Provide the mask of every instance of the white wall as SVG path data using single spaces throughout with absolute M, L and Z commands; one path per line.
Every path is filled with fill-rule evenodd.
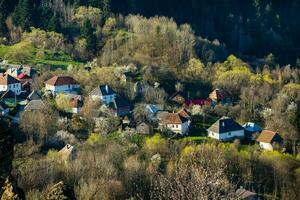
M 73 91 L 75 89 L 81 88 L 80 87 L 80 85 L 68 85 L 54 86 L 46 84 L 45 89 L 50 91 L 54 94 L 63 92 L 65 93 L 69 93 Z
M 182 135 L 188 134 L 187 133 L 189 128 L 189 124 L 188 121 L 182 124 L 167 124 L 167 128 L 171 130 L 172 132 L 181 134 Z
M 210 131 L 208 132 L 208 136 L 215 139 L 220 140 L 230 140 L 234 138 L 244 138 L 244 130 L 238 130 L 240 131 L 235 131 L 223 133 L 221 134 Z
M 13 84 L 5 85 L 0 85 L 0 91 L 5 91 L 10 90 L 17 94 L 18 96 L 21 92 L 21 83 L 17 83 Z
M 260 147 L 266 150 L 273 150 L 273 146 L 269 143 L 259 142 Z
M 105 104 L 107 105 L 113 102 L 113 101 L 116 97 L 116 94 L 114 94 L 112 95 L 100 96 L 96 95 L 92 95 L 91 98 L 95 101 L 100 101 Z

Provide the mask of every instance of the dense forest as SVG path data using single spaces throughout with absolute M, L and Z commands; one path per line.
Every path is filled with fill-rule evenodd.
M 100 1 L 88 0 L 65 0 L 64 3 L 70 7 L 84 5 L 89 5 L 95 7 L 102 8 L 105 17 L 109 15 L 110 10 L 116 13 L 120 13 L 124 15 L 131 14 L 140 14 L 148 17 L 157 15 L 170 17 L 180 24 L 189 23 L 199 36 L 212 40 L 217 39 L 222 43 L 224 43 L 230 52 L 242 56 L 246 55 L 250 56 L 263 57 L 273 53 L 280 63 L 285 64 L 295 64 L 300 55 L 299 36 L 300 18 L 299 14 L 300 4 L 297 0 L 282 1 L 278 0 L 249 0 L 245 1 L 233 0 L 197 1 L 199 0 L 177 1 L 170 0 L 162 1 L 156 0 L 152 1 L 122 0 L 104 0 Z M 26 0 L 15 1 L 1 0 L 0 7 L 1 12 L 0 19 L 1 28 L 0 33 L 4 34 L 7 32 L 4 21 L 11 14 L 17 25 L 22 25 L 23 29 L 32 26 L 58 30 L 67 32 L 66 19 L 61 19 L 59 15 L 63 13 L 49 9 L 48 2 L 52 2 L 57 9 L 62 8 L 60 1 Z

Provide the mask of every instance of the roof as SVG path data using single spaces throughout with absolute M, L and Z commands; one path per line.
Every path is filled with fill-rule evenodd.
M 243 199 L 247 199 L 251 197 L 255 197 L 256 195 L 256 193 L 249 191 L 245 189 L 241 188 L 242 189 L 238 189 L 235 193 L 235 194 L 237 198 L 243 200 Z
M 0 110 L 3 110 L 1 111 L 8 109 L 7 105 L 3 102 L 1 100 L 0 102 Z
M 5 99 L 8 98 L 6 99 L 11 98 L 15 98 L 16 94 L 12 91 L 10 90 L 6 90 L 8 91 L 0 92 L 0 99 Z
M 207 105 L 211 105 L 212 100 L 210 99 L 196 99 L 192 100 L 186 100 L 185 103 L 186 106 L 197 105 L 202 106 Z
M 178 114 L 183 117 L 185 118 L 189 118 L 190 117 L 190 113 L 186 108 L 182 108 L 182 109 L 178 111 Z
M 221 134 L 221 133 L 225 133 L 234 131 L 243 130 L 243 127 L 231 118 L 223 116 L 222 118 L 217 121 L 210 127 L 207 129 L 210 131 Z
M 153 104 L 149 104 L 151 105 L 147 105 L 147 109 L 152 113 L 153 113 L 153 114 L 158 112 L 159 110 L 157 106 Z
M 20 83 L 20 81 L 12 76 L 8 74 L 0 74 L 0 85 L 6 85 Z
M 20 73 L 21 75 L 21 66 L 16 66 L 18 67 L 12 67 L 8 69 L 7 68 L 6 74 L 7 74 L 17 77 Z
M 110 86 L 106 84 L 107 85 L 100 85 L 93 90 L 91 91 L 90 95 L 97 96 L 104 96 L 111 95 L 115 94 L 115 92 Z
M 59 152 L 59 155 L 60 153 L 62 159 L 67 160 L 71 159 L 75 159 L 76 155 L 76 148 L 73 146 L 69 144 L 65 145 Z
M 24 110 L 31 111 L 36 110 L 40 110 L 45 108 L 46 107 L 42 100 L 33 100 L 31 101 L 25 106 Z
M 32 100 L 41 100 L 41 96 L 37 93 L 39 92 L 33 91 L 28 95 L 27 99 L 31 101 Z
M 76 80 L 69 76 L 65 76 L 61 75 L 57 76 L 57 75 L 53 77 L 45 82 L 45 84 L 54 86 L 67 85 L 79 85 L 79 84 Z
M 27 79 L 31 77 L 27 75 L 26 72 L 23 72 L 16 77 L 19 79 Z
M 180 124 L 184 123 L 188 121 L 187 119 L 181 116 L 177 113 L 169 113 L 165 115 L 164 115 L 162 120 L 164 120 L 162 121 L 166 124 Z
M 179 100 L 177 98 L 176 100 L 176 96 L 178 98 L 182 98 L 183 103 L 184 102 L 186 98 L 184 94 L 182 93 L 184 92 L 179 91 L 177 92 L 175 92 L 175 93 L 171 95 L 169 99 L 176 102 Z
M 252 122 L 248 122 L 243 125 L 243 126 L 246 131 L 251 132 L 260 132 L 262 130 L 260 126 Z
M 224 99 L 226 95 L 224 91 L 221 89 L 218 88 L 214 90 L 209 94 L 209 97 L 213 100 L 220 100 Z
M 114 103 L 114 108 L 116 109 L 130 106 L 128 102 L 123 98 L 119 96 L 118 95 L 115 99 L 114 97 L 113 105 Z
M 276 132 L 268 130 L 263 130 L 257 139 L 258 142 L 271 143 L 275 142 L 279 142 L 279 144 L 283 140 L 281 136 Z

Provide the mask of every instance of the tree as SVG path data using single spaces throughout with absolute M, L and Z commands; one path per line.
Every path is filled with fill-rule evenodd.
M 16 7 L 14 12 L 13 15 L 13 21 L 15 25 L 19 26 L 24 30 L 29 30 L 30 26 L 34 25 L 32 23 L 32 2 L 31 2 L 28 0 L 20 0 Z
M 91 54 L 94 54 L 96 50 L 97 44 L 96 38 L 94 32 L 94 30 L 91 23 L 89 19 L 86 19 L 83 24 L 83 26 L 81 31 L 81 35 L 85 38 L 86 38 L 87 49 L 89 50 Z
M 54 14 L 50 19 L 47 26 L 47 30 L 49 31 L 60 32 L 61 27 L 60 24 L 59 20 L 58 19 Z

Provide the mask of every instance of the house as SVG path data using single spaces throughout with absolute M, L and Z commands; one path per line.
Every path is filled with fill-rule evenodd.
M 226 99 L 226 95 L 224 91 L 224 90 L 218 88 L 214 90 L 209 94 L 209 97 L 212 101 L 217 102 L 217 103 L 222 101 Z
M 206 106 L 211 106 L 212 104 L 212 100 L 208 98 L 209 99 L 202 99 L 186 100 L 185 102 L 185 106 L 189 107 L 194 105 L 198 105 L 202 107 L 203 106 L 208 105 Z
M 238 200 L 257 200 L 257 194 L 248 190 L 241 188 L 237 190 L 236 189 L 235 196 Z
M 50 91 L 53 95 L 55 95 L 59 93 L 76 93 L 80 87 L 79 83 L 71 77 L 69 76 L 59 75 L 55 75 L 57 76 L 54 76 L 50 79 L 45 82 L 45 87 L 46 91 Z
M 79 114 L 83 105 L 83 102 L 81 98 L 79 97 L 75 97 L 70 100 L 71 113 L 78 114 Z
M 263 149 L 268 150 L 273 150 L 275 146 L 275 145 L 279 145 L 282 144 L 283 140 L 281 136 L 276 132 L 268 130 L 263 130 L 259 136 L 256 141 L 259 142 L 259 146 Z
M 176 113 L 167 113 L 162 116 L 161 126 L 162 128 L 166 128 L 170 130 L 175 133 L 177 133 L 181 135 L 185 135 L 188 133 L 189 129 L 189 121 L 188 119 L 181 116 L 180 114 Z
M 100 85 L 90 92 L 90 97 L 95 101 L 100 101 L 105 104 L 107 105 L 114 102 L 114 98 L 115 99 L 117 95 L 115 91 L 108 85 L 107 84 L 105 85 Z
M 136 132 L 140 134 L 147 135 L 152 135 L 153 133 L 153 126 L 147 123 L 143 122 L 139 124 L 138 124 L 136 128 Z
M 11 67 L 8 69 L 6 69 L 8 70 L 4 73 L 7 74 L 15 78 L 16 78 L 22 73 L 21 66 L 14 66 L 16 67 Z
M 208 133 L 208 137 L 209 137 L 222 141 L 228 141 L 233 140 L 236 138 L 244 139 L 244 128 L 239 124 L 231 118 L 227 117 L 224 116 L 213 124 L 212 126 L 207 129 Z
M 20 95 L 21 91 L 21 84 L 19 80 L 8 74 L 0 74 L 0 92 L 3 91 L 3 92 L 7 91 L 11 91 L 15 93 L 16 95 Z
M 9 109 L 4 102 L 0 101 L 0 118 L 2 116 L 6 116 L 8 114 L 9 110 Z
M 128 102 L 123 98 L 119 96 L 116 96 L 113 100 L 109 105 L 109 107 L 113 113 L 117 116 L 124 116 L 129 114 L 130 112 L 130 106 Z
M 46 108 L 46 106 L 42 100 L 32 100 L 24 107 L 24 111 L 33 111 L 42 110 Z
M 180 104 L 184 104 L 186 100 L 186 98 L 184 94 L 182 93 L 184 92 L 179 91 L 177 92 L 172 95 L 171 96 L 169 99 L 172 103 L 173 102 Z
M 75 147 L 69 144 L 66 144 L 68 145 L 64 145 L 66 146 L 62 148 L 58 153 L 60 155 L 61 159 L 66 161 L 71 160 L 72 160 L 76 159 L 77 155 L 77 151 Z
M 249 141 L 254 140 L 255 140 L 254 138 L 255 134 L 259 134 L 262 130 L 260 126 L 252 122 L 248 122 L 243 125 L 245 132 L 245 138 L 249 140 Z

